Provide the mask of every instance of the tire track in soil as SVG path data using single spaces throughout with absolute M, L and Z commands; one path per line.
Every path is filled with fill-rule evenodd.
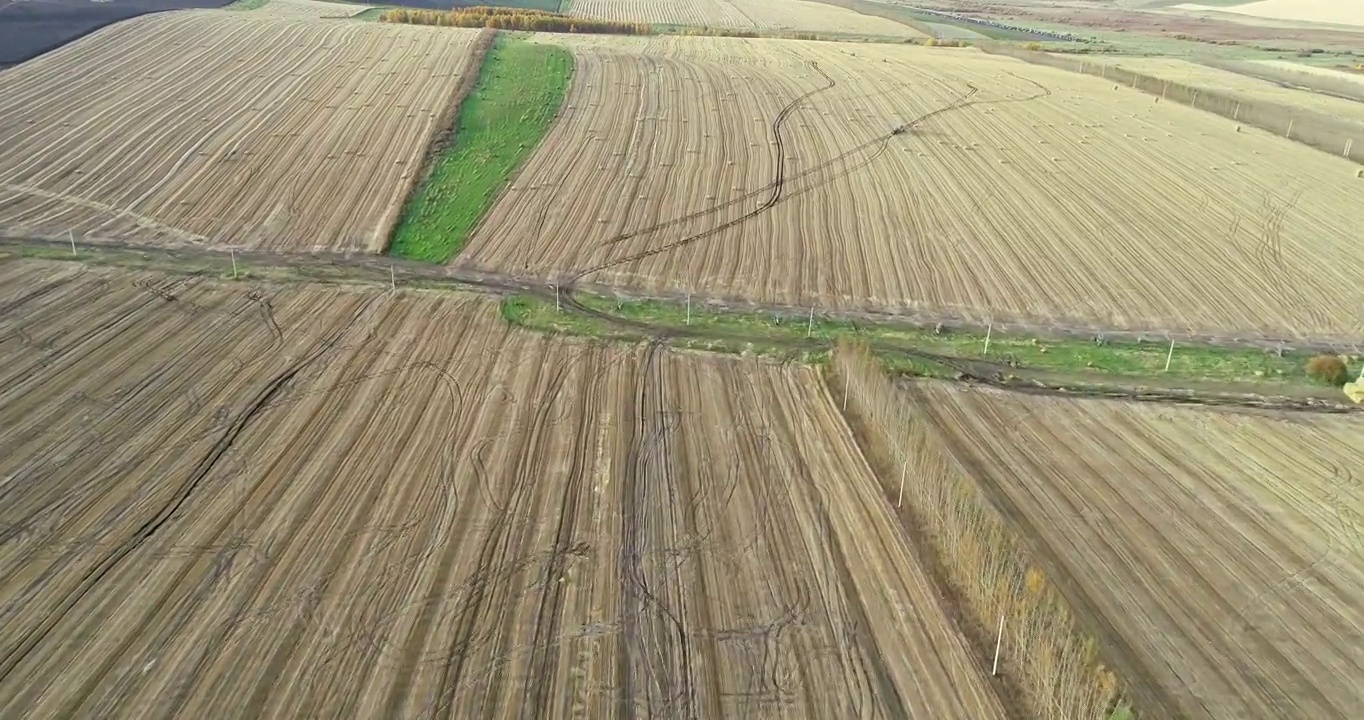
M 489 604 L 496 580 L 497 559 L 508 557 L 511 549 L 512 520 L 525 521 L 530 498 L 530 486 L 539 476 L 538 470 L 545 456 L 545 445 L 552 434 L 547 431 L 546 420 L 570 369 L 566 363 L 555 369 L 549 380 L 540 405 L 534 412 L 529 428 L 512 434 L 520 440 L 514 455 L 515 459 L 506 476 L 511 479 L 504 499 L 479 549 L 475 569 L 467 584 L 466 595 L 457 605 L 455 626 L 445 655 L 446 659 L 433 706 L 433 716 L 453 717 L 456 695 L 463 686 L 470 656 L 482 643 L 475 644 L 475 631 Z M 503 602 L 496 615 L 505 622 L 510 603 Z M 544 365 L 536 363 L 535 373 L 537 378 Z M 484 712 L 489 713 L 493 710 L 489 705 Z M 495 672 L 501 674 L 500 666 Z
M 229 603 L 233 588 L 223 588 L 223 596 L 213 598 L 220 584 L 228 581 L 226 569 L 217 570 L 201 580 L 199 589 L 184 600 L 176 597 L 196 568 L 191 564 L 183 567 L 171 582 L 166 583 L 158 602 L 177 608 L 177 614 L 169 620 L 148 612 L 140 619 L 137 631 L 129 633 L 125 644 L 115 653 L 110 653 L 110 661 L 127 654 L 140 643 L 149 649 L 163 649 L 175 638 L 180 637 L 186 626 L 193 628 L 193 616 L 212 604 L 214 599 Z M 263 489 L 281 499 L 288 486 L 283 482 L 271 487 L 259 480 L 255 485 L 237 492 L 237 500 L 222 516 L 204 523 L 213 525 L 204 544 L 211 547 L 231 545 L 249 536 L 259 537 L 265 527 L 265 515 L 248 531 L 244 531 L 238 521 L 253 494 Z M 218 625 L 210 632 L 214 639 L 200 645 L 200 651 L 190 665 L 193 669 L 209 667 L 215 654 L 222 652 L 240 629 L 239 623 L 229 620 Z M 241 582 L 244 605 L 254 603 L 267 588 L 268 568 L 256 568 L 249 581 Z M 190 686 L 185 682 L 167 700 L 173 715 L 181 713 L 190 698 Z M 347 323 L 343 323 L 336 332 L 343 336 L 367 310 L 362 306 Z M 301 520 L 290 527 L 281 544 L 287 547 L 298 534 Z M 321 416 L 325 403 L 308 416 L 308 424 L 314 423 Z M 305 506 L 314 508 L 316 498 L 325 494 L 325 488 L 319 488 Z M 262 407 L 259 418 L 267 411 L 288 403 L 272 402 Z M 290 382 L 296 384 L 312 380 L 301 373 Z M 312 443 L 295 441 L 294 447 L 309 448 Z M 69 706 L 70 714 L 77 714 L 79 703 Z M 99 677 L 107 676 L 113 666 L 106 666 Z M 256 707 L 259 703 L 253 699 L 246 702 L 247 707 Z M 228 561 L 228 569 L 235 560 L 235 551 Z M 291 628 L 290 637 L 304 628 Z M 232 540 L 222 541 L 223 536 L 230 532 Z M 92 693 L 96 687 L 93 682 L 87 690 Z M 359 362 L 352 355 L 346 362 Z M 268 505 L 278 507 L 285 503 L 277 502 Z M 310 621 L 312 616 L 304 616 L 303 623 Z M 288 652 L 277 648 L 275 655 Z M 198 677 L 192 671 L 186 677 Z M 272 678 L 279 673 L 265 673 Z M 344 344 L 334 349 L 345 350 Z
M 617 706 L 621 718 L 636 718 L 638 694 L 644 693 L 645 716 L 696 718 L 696 701 L 687 623 L 654 591 L 643 563 L 650 554 L 650 494 L 661 482 L 666 488 L 674 483 L 668 424 L 660 419 L 667 408 L 661 361 L 662 343 L 651 341 L 642 361 L 632 405 L 633 420 L 622 490 L 624 506 L 622 512 L 620 573 L 622 630 L 617 639 Z M 670 625 L 676 631 L 677 647 L 669 647 Z M 661 578 L 666 593 L 667 578 Z
M 527 707 L 534 708 L 531 717 L 549 717 L 550 692 L 554 687 L 560 655 L 555 647 L 559 641 L 566 583 L 559 581 L 564 577 L 568 558 L 587 551 L 572 544 L 583 493 L 583 483 L 595 446 L 597 423 L 588 419 L 598 417 L 592 412 L 605 372 L 583 372 L 575 409 L 570 416 L 576 419 L 576 430 L 569 470 L 558 505 L 560 511 L 550 558 L 546 561 L 541 581 L 542 593 L 537 611 L 529 665 L 529 680 L 523 693 L 523 714 Z M 603 357 L 596 347 L 588 351 L 591 357 L 589 367 L 598 367 Z
M 587 275 L 620 265 L 678 249 L 718 234 L 756 218 L 782 200 L 784 187 L 788 179 L 785 175 L 784 142 L 779 130 L 796 105 L 835 86 L 836 82 L 811 61 L 811 65 L 831 84 L 804 94 L 784 107 L 771 126 L 778 146 L 778 169 L 772 182 L 755 191 L 700 211 L 661 223 L 631 235 L 613 237 L 604 244 L 612 244 L 667 228 L 680 223 L 712 215 L 727 207 L 759 195 L 766 190 L 769 198 L 753 210 L 734 219 L 660 246 L 633 253 L 617 259 L 605 261 L 573 272 L 561 286 L 565 292 L 571 293 L 574 284 Z M 876 148 L 871 155 L 854 165 L 806 186 L 790 198 L 805 194 L 865 168 L 882 156 L 893 138 L 908 132 L 921 123 L 944 114 L 974 106 L 1027 102 L 1051 96 L 1052 90 L 1034 80 L 1007 73 L 1041 89 L 1040 93 L 1021 98 L 1007 98 L 991 100 L 973 100 L 980 90 L 968 83 L 969 90 L 960 98 L 945 106 L 923 114 L 873 139 L 854 147 L 791 178 L 795 179 L 821 172 L 863 150 Z
M 849 558 L 842 546 L 829 514 L 828 505 L 817 489 L 817 481 L 802 452 L 797 433 L 785 412 L 774 413 L 774 424 L 791 449 L 789 453 L 799 477 L 791 484 L 792 490 L 801 492 L 815 513 L 815 521 L 821 530 L 820 534 L 828 543 L 828 552 L 846 605 L 843 610 L 849 617 L 857 650 L 855 671 L 861 683 L 850 683 L 847 687 L 850 697 L 858 698 L 857 685 L 865 685 L 870 692 L 869 702 L 875 703 L 874 716 L 883 713 L 892 718 L 909 717 L 904 701 L 888 669 L 885 657 L 872 633 L 872 627 L 865 604 L 848 568 Z M 792 494 L 787 494 L 787 502 L 794 517 L 806 515 L 796 508 Z M 867 708 L 862 706 L 858 715 L 865 716 Z
M 4 681 L 24 659 L 101 580 L 112 572 L 144 543 L 150 540 L 187 502 L 198 486 L 246 428 L 254 422 L 271 399 L 280 392 L 303 370 L 329 353 L 340 339 L 374 303 L 376 296 L 366 301 L 345 326 L 321 341 L 307 354 L 267 381 L 220 436 L 204 457 L 199 460 L 171 499 L 142 524 L 126 539 L 93 568 L 85 573 L 72 591 L 65 594 L 37 625 L 26 630 L 0 659 L 0 682 Z

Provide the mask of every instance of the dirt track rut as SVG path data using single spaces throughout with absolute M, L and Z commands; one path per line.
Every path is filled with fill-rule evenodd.
M 428 293 L 227 284 L 23 260 L 0 268 L 0 603 L 0 714 L 34 717 L 737 717 L 1005 717 L 981 666 L 938 608 L 933 589 L 813 370 L 643 346 L 595 345 L 512 331 L 487 299 Z

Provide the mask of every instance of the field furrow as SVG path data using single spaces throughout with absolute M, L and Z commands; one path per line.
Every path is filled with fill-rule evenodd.
M 1364 498 L 1357 475 L 1364 458 L 1356 443 L 1362 425 L 1349 418 L 1305 418 L 1246 412 L 1179 409 L 1101 401 L 1028 398 L 992 391 L 966 391 L 925 383 L 913 391 L 967 469 L 991 488 L 1056 564 L 1074 592 L 1087 597 L 1113 635 L 1149 671 L 1171 714 L 1220 718 L 1345 718 L 1360 699 L 1360 687 L 1351 680 L 1364 666 L 1360 651 L 1364 614 L 1357 600 L 1364 588 L 1364 539 L 1359 528 Z
M 579 65 L 565 113 L 476 232 L 456 265 L 629 287 L 676 297 L 689 293 L 773 303 L 845 309 L 870 307 L 917 317 L 1035 329 L 1048 327 L 1351 340 L 1364 331 L 1357 308 L 1364 277 L 1353 259 L 1353 229 L 1364 222 L 1364 206 L 1354 201 L 1359 185 L 1351 163 L 1227 121 L 1090 77 L 962 50 L 721 38 L 543 38 L 573 47 Z
M 0 714 L 39 717 L 621 717 L 674 712 L 697 717 L 905 715 L 976 719 L 1005 717 L 989 678 L 939 604 L 938 595 L 814 369 L 648 348 L 560 341 L 511 329 L 486 299 L 434 293 L 220 283 L 38 261 L 0 262 L 0 551 Z
M 406 26 L 312 21 L 242 13 L 206 12 L 141 17 L 93 35 L 0 76 L 0 92 L 8 98 L 0 122 L 0 232 L 154 244 L 207 244 L 291 250 L 380 251 L 417 176 L 427 144 L 448 112 L 471 52 L 475 32 Z

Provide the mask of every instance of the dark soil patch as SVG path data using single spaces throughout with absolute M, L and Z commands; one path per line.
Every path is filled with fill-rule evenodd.
M 6 68 L 42 54 L 113 23 L 150 13 L 178 9 L 218 8 L 229 4 L 232 0 L 113 0 L 109 2 L 91 2 L 87 0 L 45 0 L 41 2 L 0 0 L 0 69 Z

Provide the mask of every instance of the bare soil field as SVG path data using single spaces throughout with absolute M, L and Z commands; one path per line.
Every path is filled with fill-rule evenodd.
M 924 34 L 906 25 L 881 17 L 861 14 L 848 9 L 808 0 L 685 0 L 678 2 L 663 0 L 573 0 L 568 12 L 579 17 L 625 22 L 639 22 L 767 31 L 793 31 L 860 34 L 923 39 Z
M 420 168 L 427 144 L 451 109 L 477 32 L 385 24 L 277 19 L 251 11 L 160 14 L 119 24 L 0 75 L 0 230 L 15 234 L 76 236 L 148 244 L 199 244 L 293 250 L 380 251 Z
M 0 70 L 27 60 L 113 23 L 146 14 L 170 10 L 222 7 L 232 0 L 119 0 L 115 2 L 92 2 L 88 0 L 0 0 Z
M 1358 442 L 1364 427 L 1358 418 L 1269 414 L 1246 411 L 1183 409 L 1106 401 L 1041 398 L 936 384 L 917 384 L 911 390 L 965 470 L 987 486 L 1028 537 L 1060 571 L 1059 576 L 1105 630 L 1109 647 L 1125 659 L 1125 677 L 1156 689 L 1164 703 L 1146 698 L 1140 709 L 1157 717 L 1312 719 L 1349 717 L 1364 698 L 1364 687 L 1356 681 L 1364 667 L 1364 534 L 1363 451 Z
M 543 275 L 549 282 L 591 281 L 677 295 L 685 292 L 834 308 L 875 308 L 977 323 L 1010 322 L 1169 332 L 1224 331 L 1278 336 L 1358 337 L 1364 326 L 1357 311 L 1364 270 L 1356 261 L 1357 228 L 1364 225 L 1355 164 L 1258 131 L 1238 132 L 1232 122 L 1091 77 L 966 50 L 722 38 L 589 38 L 541 37 L 574 47 L 578 66 L 561 118 L 486 217 L 455 265 Z
M 265 6 L 253 11 L 259 16 L 300 19 L 317 18 L 348 18 L 370 9 L 372 7 L 356 4 L 332 2 L 326 2 L 322 0 L 269 0 Z
M 0 595 L 0 715 L 35 717 L 469 718 L 474 717 L 863 717 L 1003 718 L 983 664 L 971 658 L 815 370 L 641 347 L 568 342 L 514 330 L 499 320 L 491 300 L 428 293 L 222 283 L 36 261 L 8 261 L 0 264 Z
M 1364 90 L 1364 72 L 1356 71 L 1347 71 L 1330 68 L 1307 65 L 1290 61 L 1276 60 L 1252 61 L 1252 63 L 1273 69 L 1285 71 L 1292 73 L 1303 73 L 1329 79 L 1334 82 L 1348 83 L 1361 86 L 1361 90 Z
M 1337 25 L 1364 26 L 1364 4 L 1354 0 L 1259 0 L 1255 2 L 1222 6 L 1206 6 L 1195 3 L 1180 5 L 1175 7 L 1202 10 L 1214 10 L 1218 12 L 1276 20 L 1286 20 Z
M 1329 29 L 1322 26 L 1266 19 L 1226 12 L 1227 7 L 1208 7 L 1201 9 L 1178 8 L 1175 2 L 1146 3 L 1140 8 L 1124 7 L 1124 3 L 1109 5 L 1093 3 L 1067 3 L 1048 0 L 1025 0 L 1005 3 L 1000 0 L 993 0 L 987 6 L 946 2 L 960 12 L 1014 20 L 1033 20 L 1101 30 L 1195 40 L 1219 44 L 1264 44 L 1276 47 L 1314 48 L 1329 47 L 1344 49 L 1358 47 L 1361 38 L 1357 32 L 1344 28 Z
M 1285 87 L 1280 84 L 1193 62 L 1169 58 L 1124 58 L 1104 59 L 1107 64 L 1151 76 L 1191 86 L 1232 93 L 1249 99 L 1268 101 L 1327 115 L 1340 120 L 1347 120 L 1358 127 L 1360 142 L 1364 144 L 1364 103 L 1301 89 Z

